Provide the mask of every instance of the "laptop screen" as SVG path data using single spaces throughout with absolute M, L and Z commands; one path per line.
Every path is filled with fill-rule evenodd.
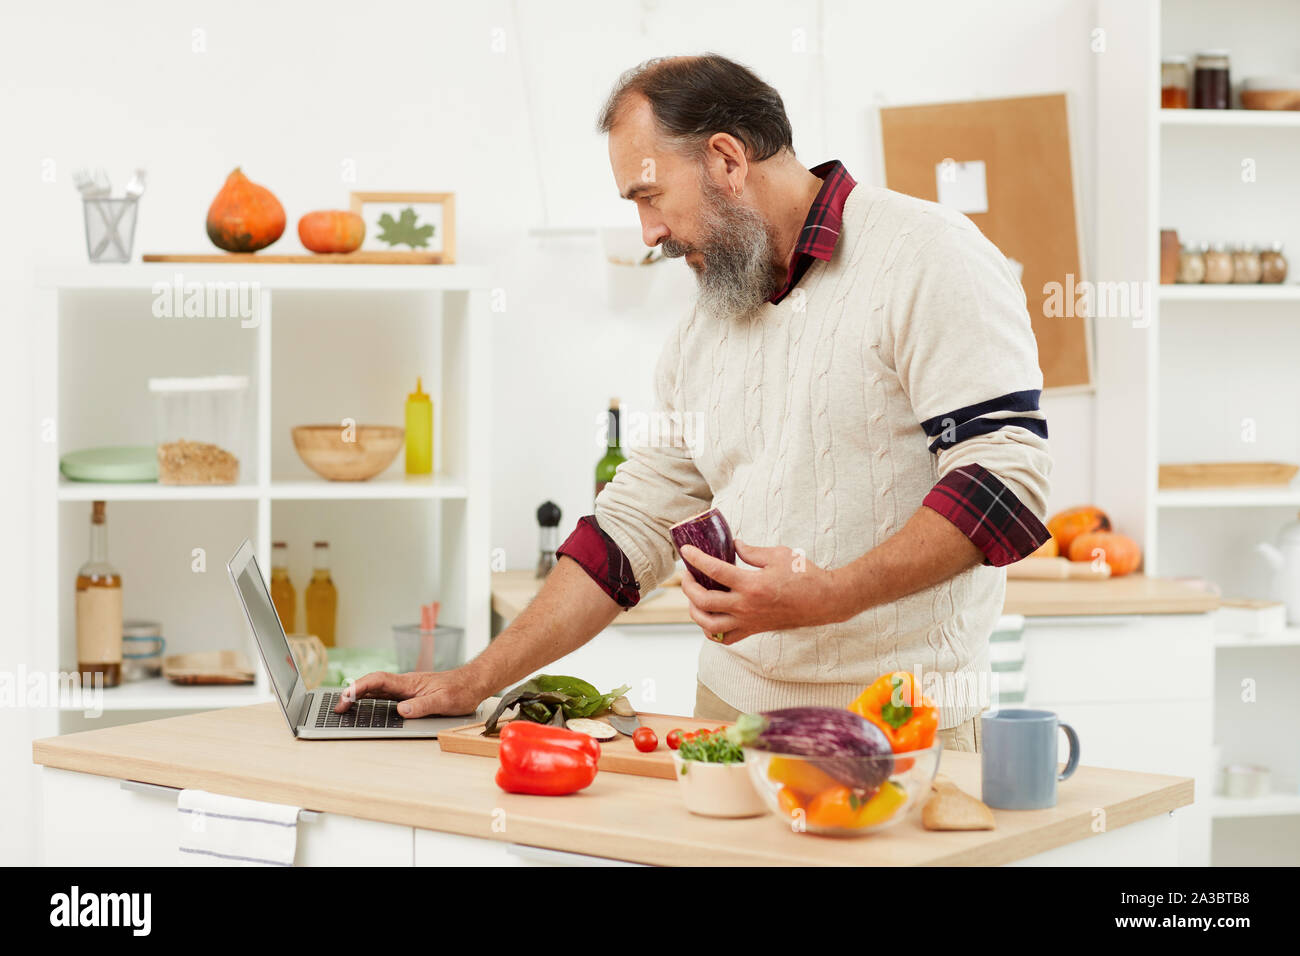
M 292 693 L 297 681 L 298 674 L 288 642 L 255 558 L 251 557 L 235 577 L 236 582 L 277 695 L 287 713 Z

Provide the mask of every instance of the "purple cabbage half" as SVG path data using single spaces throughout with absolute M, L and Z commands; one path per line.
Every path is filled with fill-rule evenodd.
M 860 790 L 874 792 L 889 778 L 895 768 L 891 745 L 882 730 L 862 717 L 844 709 L 825 707 L 797 707 L 752 714 L 742 714 L 728 731 L 728 737 L 738 744 L 775 753 L 809 758 L 814 765 L 845 785 Z
M 713 557 L 731 564 L 735 563 L 736 555 L 732 534 L 726 520 L 716 508 L 711 509 L 673 526 L 670 530 L 672 538 L 679 552 L 686 545 L 692 545 Z M 692 566 L 687 560 L 686 567 L 696 582 L 707 589 L 729 591 L 727 587 Z

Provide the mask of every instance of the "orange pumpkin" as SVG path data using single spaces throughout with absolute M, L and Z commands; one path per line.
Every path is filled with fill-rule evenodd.
M 304 215 L 298 222 L 298 233 L 303 246 L 313 252 L 325 254 L 332 253 L 352 253 L 361 247 L 365 234 L 365 224 L 361 216 L 349 211 L 316 211 Z
M 206 222 L 209 238 L 217 247 L 230 252 L 249 253 L 265 248 L 279 239 L 285 229 L 286 217 L 282 205 L 268 189 L 250 181 L 237 167 L 228 177 L 209 209 Z
M 1099 558 L 1110 567 L 1112 577 L 1126 575 L 1136 570 L 1141 562 L 1141 551 L 1136 541 L 1129 537 L 1118 533 L 1107 531 L 1095 531 L 1081 534 L 1074 538 L 1068 554 L 1070 561 L 1089 562 Z
M 1049 537 L 1042 545 L 1028 556 L 1032 558 L 1044 557 L 1053 558 L 1059 556 L 1059 547 L 1054 537 Z
M 1080 506 L 1060 512 L 1050 518 L 1046 526 L 1056 542 L 1059 554 L 1069 555 L 1071 544 L 1078 535 L 1095 531 L 1111 531 L 1111 522 L 1104 512 L 1094 506 Z

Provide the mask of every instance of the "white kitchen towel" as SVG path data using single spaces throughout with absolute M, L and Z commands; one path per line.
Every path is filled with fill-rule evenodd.
M 189 866 L 292 866 L 295 859 L 299 808 L 227 796 L 200 790 L 185 789 L 180 792 L 177 803 L 180 823 L 179 847 L 183 861 Z

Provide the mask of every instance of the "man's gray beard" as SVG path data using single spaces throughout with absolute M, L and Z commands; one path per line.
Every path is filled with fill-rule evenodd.
M 703 185 L 704 204 L 701 217 L 702 239 L 696 246 L 688 246 L 669 239 L 661 244 L 665 257 L 681 257 L 694 250 L 699 251 L 703 259 L 703 270 L 694 270 L 698 287 L 697 306 L 708 314 L 720 318 L 739 318 L 747 315 L 768 299 L 777 290 L 773 268 L 772 241 L 767 224 L 757 212 L 737 202 L 729 201 L 721 188 L 706 179 Z

